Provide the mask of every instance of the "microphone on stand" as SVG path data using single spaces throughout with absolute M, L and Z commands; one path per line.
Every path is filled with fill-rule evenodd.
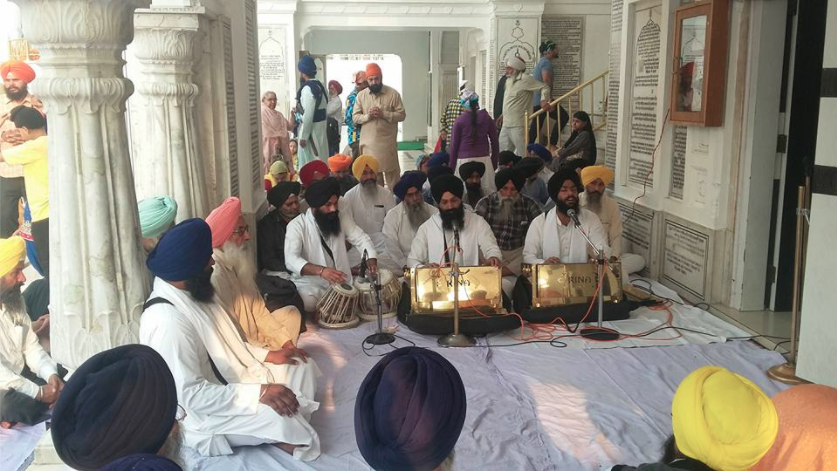
M 581 227 L 581 224 L 576 210 L 572 208 L 568 210 L 566 214 L 570 217 L 577 227 Z
M 364 250 L 360 264 L 359 272 L 359 276 L 362 278 L 366 278 L 366 274 L 368 270 L 368 262 L 367 264 L 368 257 L 368 253 L 366 249 L 364 249 Z

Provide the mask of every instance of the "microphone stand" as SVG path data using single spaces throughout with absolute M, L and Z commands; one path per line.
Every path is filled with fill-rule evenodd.
M 600 341 L 618 340 L 619 333 L 607 328 L 603 327 L 603 298 L 605 257 L 604 250 L 596 246 L 581 227 L 577 214 L 570 219 L 572 219 L 576 228 L 582 235 L 588 244 L 593 250 L 597 259 L 597 265 L 598 287 L 597 291 L 598 313 L 597 327 L 585 327 L 579 330 L 579 334 L 586 339 Z
M 383 331 L 382 318 L 382 308 L 381 291 L 382 287 L 380 283 L 380 276 L 377 272 L 375 275 L 375 280 L 373 285 L 377 304 L 377 332 L 368 336 L 364 341 L 374 345 L 381 345 L 390 344 L 395 341 L 395 335 Z
M 459 332 L 459 296 L 458 292 L 460 271 L 457 261 L 456 256 L 460 248 L 459 243 L 459 232 L 458 228 L 454 227 L 454 250 L 451 259 L 451 268 L 450 273 L 453 284 L 454 296 L 454 330 L 452 334 L 439 338 L 438 345 L 442 347 L 471 347 L 476 345 L 476 340 L 469 336 Z

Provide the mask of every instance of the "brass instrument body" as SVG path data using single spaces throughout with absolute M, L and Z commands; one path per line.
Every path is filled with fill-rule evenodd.
M 522 264 L 522 276 L 526 277 L 532 286 L 532 308 L 538 308 L 589 303 L 594 297 L 598 283 L 598 267 L 596 263 L 579 263 L 575 264 L 565 264 L 543 265 Z M 616 303 L 622 300 L 621 262 L 608 262 L 608 268 L 606 268 L 602 290 L 603 294 L 603 301 Z
M 459 305 L 460 315 L 502 315 L 507 313 L 503 306 L 502 275 L 500 268 L 483 266 L 459 266 L 460 276 Z M 410 292 L 411 310 L 413 314 L 436 315 L 448 317 L 453 315 L 454 307 L 453 283 L 448 268 L 416 267 L 404 272 L 411 290 Z

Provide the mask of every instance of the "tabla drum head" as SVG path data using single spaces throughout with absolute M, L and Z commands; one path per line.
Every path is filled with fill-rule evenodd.
M 341 284 L 336 284 L 332 286 L 334 290 L 344 295 L 353 296 L 357 295 L 357 289 L 354 287 L 346 283 L 339 283 Z

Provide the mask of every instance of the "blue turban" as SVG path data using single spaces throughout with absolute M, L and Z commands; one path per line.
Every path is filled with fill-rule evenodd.
M 399 200 L 403 200 L 409 189 L 414 187 L 421 191 L 424 183 L 427 179 L 427 177 L 423 172 L 415 170 L 417 171 L 408 171 L 403 174 L 400 179 L 399 182 L 394 185 L 393 192 L 398 198 Z
M 537 143 L 533 143 L 527 147 L 527 151 L 534 153 L 541 158 L 544 162 L 548 163 L 553 159 L 552 155 L 546 147 L 542 145 Z
M 420 154 L 416 159 L 416 168 L 417 170 L 421 170 L 421 166 L 429 161 L 430 156 L 426 154 Z
M 415 347 L 405 347 L 389 353 L 370 370 L 359 389 L 355 406 L 355 432 L 359 450 L 369 465 L 378 471 L 395 470 L 405 470 L 430 471 L 439 466 L 451 453 L 463 428 L 466 412 L 466 398 L 464 385 L 458 372 L 452 364 L 439 354 L 427 349 Z
M 206 267 L 212 256 L 212 234 L 209 225 L 203 220 L 199 218 L 192 218 L 178 224 L 165 233 L 148 257 L 146 264 L 150 271 L 156 276 L 167 281 L 184 281 L 202 272 Z
M 441 166 L 449 166 L 450 157 L 447 152 L 438 152 L 440 153 L 435 153 L 431 155 L 427 165 L 429 169 L 430 168 Z
M 301 58 L 298 63 L 298 70 L 312 79 L 316 76 L 317 68 L 313 58 L 309 54 Z
M 143 238 L 152 238 L 160 236 L 174 221 L 178 208 L 177 204 L 170 196 L 158 196 L 145 199 L 138 203 L 139 219 Z
M 62 461 L 74 469 L 97 470 L 117 459 L 136 453 L 156 453 L 162 448 L 174 425 L 177 409 L 177 395 L 174 379 L 163 357 L 153 349 L 145 345 L 129 344 L 96 354 L 84 362 L 68 380 L 53 410 L 51 434 L 55 448 Z
M 441 166 L 437 167 L 433 167 L 428 170 L 428 181 L 432 184 L 435 179 L 444 175 L 454 175 L 454 169 L 446 166 Z
M 147 453 L 138 453 L 122 458 L 111 463 L 104 467 L 101 471 L 182 471 L 181 467 L 167 458 Z

